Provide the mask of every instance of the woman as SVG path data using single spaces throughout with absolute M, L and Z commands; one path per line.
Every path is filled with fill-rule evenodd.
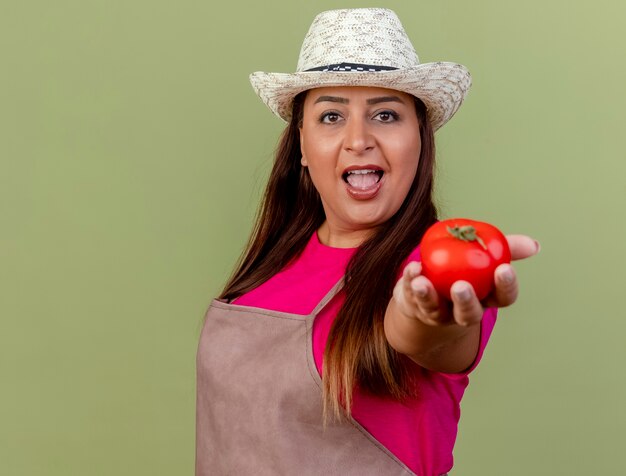
M 513 267 L 504 263 L 495 272 L 496 291 L 480 303 L 468 282 L 458 281 L 452 286 L 452 303 L 439 297 L 428 279 L 420 274 L 419 242 L 427 228 L 438 220 L 433 200 L 434 132 L 452 117 L 461 104 L 472 82 L 465 67 L 451 63 L 421 64 L 396 15 L 386 8 L 325 11 L 316 17 L 304 41 L 296 74 L 254 73 L 250 80 L 262 100 L 288 124 L 282 137 L 256 225 L 240 264 L 218 299 L 209 307 L 198 350 L 196 474 L 396 474 L 445 475 L 452 467 L 452 450 L 456 436 L 460 401 L 468 382 L 468 375 L 478 363 L 495 322 L 497 308 L 513 304 L 519 291 Z M 538 244 L 527 236 L 507 236 L 514 260 L 528 257 L 538 252 Z

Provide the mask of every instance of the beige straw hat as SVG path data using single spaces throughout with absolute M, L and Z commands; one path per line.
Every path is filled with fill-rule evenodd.
M 468 70 L 462 65 L 449 62 L 419 63 L 419 59 L 396 14 L 389 9 L 375 8 L 327 10 L 317 15 L 304 39 L 295 74 L 255 72 L 250 75 L 251 84 L 257 94 L 273 113 L 288 122 L 291 116 L 293 99 L 300 92 L 318 87 L 333 86 L 376 86 L 402 91 L 420 98 L 428 107 L 428 115 L 435 131 L 454 115 L 462 103 L 471 85 L 471 77 Z

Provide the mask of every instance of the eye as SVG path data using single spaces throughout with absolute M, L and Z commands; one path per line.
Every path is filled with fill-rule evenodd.
M 390 110 L 386 110 L 378 113 L 373 117 L 378 121 L 386 123 L 391 122 L 398 120 L 399 116 L 396 112 Z
M 333 124 L 339 121 L 341 117 L 338 112 L 330 111 L 322 114 L 319 119 L 319 122 L 329 124 Z

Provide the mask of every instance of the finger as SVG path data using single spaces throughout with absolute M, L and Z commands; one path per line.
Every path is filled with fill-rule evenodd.
M 538 254 L 541 248 L 539 242 L 526 235 L 516 234 L 506 235 L 506 237 L 511 253 L 512 260 L 521 260 Z
M 404 268 L 400 279 L 394 288 L 393 294 L 403 313 L 408 316 L 416 316 L 417 310 L 417 306 L 412 295 L 413 293 L 410 284 L 411 280 L 421 272 L 421 263 L 417 262 L 410 262 Z
M 411 291 L 419 312 L 419 319 L 423 322 L 429 325 L 440 325 L 445 323 L 449 317 L 444 308 L 441 304 L 439 296 L 431 282 L 425 276 L 418 276 L 411 281 Z
M 413 278 L 421 274 L 422 267 L 420 262 L 414 261 L 410 261 L 405 267 L 403 271 L 403 278 L 408 282 Z
M 473 288 L 469 282 L 461 280 L 454 282 L 451 288 L 451 295 L 453 303 L 453 314 L 455 322 L 462 326 L 468 326 L 479 323 L 482 317 L 484 311 L 480 302 L 477 298 Z
M 496 269 L 494 273 L 495 289 L 485 301 L 485 306 L 490 307 L 504 307 L 509 306 L 515 302 L 518 296 L 519 288 L 517 277 L 514 268 L 509 264 L 501 264 Z
M 411 300 L 411 296 L 413 292 L 411 288 L 411 280 L 420 275 L 421 271 L 421 263 L 413 261 L 408 264 L 403 270 L 402 283 L 402 291 L 407 298 L 407 299 Z

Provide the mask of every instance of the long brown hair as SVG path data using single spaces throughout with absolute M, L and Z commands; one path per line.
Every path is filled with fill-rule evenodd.
M 377 229 L 357 250 L 348 264 L 344 278 L 345 300 L 331 328 L 325 350 L 323 368 L 324 416 L 330 409 L 335 416 L 350 415 L 354 385 L 373 394 L 401 399 L 415 393 L 405 357 L 394 350 L 387 342 L 383 326 L 384 315 L 395 285 L 397 275 L 401 263 L 419 243 L 427 228 L 437 220 L 437 212 L 433 200 L 433 185 L 435 158 L 434 134 L 423 102 L 415 97 L 415 108 L 419 123 L 421 149 L 416 176 L 402 205 L 395 215 Z M 320 197 L 306 169 L 300 162 L 301 156 L 299 128 L 302 122 L 305 91 L 294 99 L 292 119 L 281 136 L 272 171 L 246 249 L 219 298 L 231 300 L 255 288 L 272 277 L 275 273 L 301 254 L 311 236 L 324 222 L 325 216 Z

